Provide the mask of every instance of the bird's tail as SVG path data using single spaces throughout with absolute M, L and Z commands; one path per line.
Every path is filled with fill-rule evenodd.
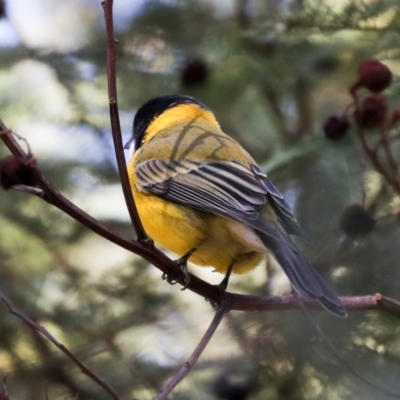
M 325 309 L 337 316 L 342 317 L 346 317 L 347 313 L 345 308 L 331 288 L 326 284 L 322 278 L 287 235 L 283 233 L 271 235 L 262 232 L 258 232 L 259 237 L 278 262 L 288 277 L 294 290 L 307 297 L 318 300 Z

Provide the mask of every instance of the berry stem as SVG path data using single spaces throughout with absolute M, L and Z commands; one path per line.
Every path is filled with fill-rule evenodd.
M 389 161 L 392 169 L 397 171 L 397 166 L 392 156 L 389 145 L 387 141 L 387 133 L 381 133 L 381 137 L 379 141 L 378 145 L 375 149 L 371 149 L 369 146 L 364 133 L 364 130 L 357 120 L 355 117 L 356 132 L 360 140 L 363 149 L 365 153 L 369 158 L 378 173 L 380 173 L 384 178 L 392 187 L 400 195 L 400 180 L 395 176 L 390 173 L 381 163 L 377 154 L 377 151 L 382 143 L 385 147 L 386 151 L 388 155 Z M 355 113 L 357 116 L 357 112 L 359 109 L 359 105 L 357 96 L 355 92 L 352 92 L 352 96 L 354 100 L 355 108 L 356 109 Z M 395 169 L 393 168 L 395 165 Z

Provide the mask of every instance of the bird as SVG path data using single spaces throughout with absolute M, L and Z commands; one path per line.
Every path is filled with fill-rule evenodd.
M 229 277 L 230 273 L 243 274 L 255 269 L 267 255 L 272 255 L 287 275 L 293 291 L 308 298 L 317 300 L 326 310 L 339 317 L 346 317 L 346 309 L 333 291 L 292 241 L 290 235 L 308 238 L 283 196 L 246 150 L 235 140 L 223 132 L 213 112 L 203 103 L 191 96 L 180 94 L 171 94 L 150 99 L 137 110 L 133 123 L 132 145 L 133 153 L 127 165 L 132 194 L 144 229 L 152 239 L 163 247 L 198 266 L 211 267 Z

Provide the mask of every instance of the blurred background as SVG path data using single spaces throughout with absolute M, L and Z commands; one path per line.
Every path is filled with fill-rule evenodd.
M 245 146 L 284 194 L 315 244 L 299 243 L 304 252 L 340 295 L 384 294 L 400 300 L 400 251 L 399 198 L 364 157 L 353 127 L 340 141 L 325 137 L 322 127 L 329 116 L 342 113 L 351 102 L 349 86 L 357 80 L 357 65 L 366 58 L 378 58 L 393 70 L 394 80 L 386 94 L 391 107 L 400 106 L 400 6 L 396 0 L 147 0 L 114 0 L 115 28 L 119 42 L 118 60 L 119 103 L 124 139 L 129 140 L 135 110 L 150 97 L 176 92 L 193 95 L 213 109 L 224 130 Z M 0 192 L 0 288 L 24 312 L 43 325 L 124 397 L 150 400 L 191 354 L 214 315 L 209 303 L 189 291 L 183 292 L 161 280 L 161 272 L 141 259 L 99 237 L 39 199 L 13 191 Z M 106 40 L 100 0 L 0 0 L 0 116 L 7 126 L 27 139 L 43 173 L 63 194 L 94 217 L 129 236 L 133 235 L 117 174 L 110 132 L 106 76 Z M 172 393 L 169 399 L 294 400 L 382 399 L 385 395 L 361 382 L 330 353 L 299 310 L 275 313 L 230 312 L 189 376 Z M 51 344 L 29 330 L 0 303 L 0 377 L 7 375 L 11 400 L 61 399 L 98 400 L 111 398 L 85 376 Z M 324 312 L 312 313 L 338 349 L 366 378 L 400 392 L 400 322 L 397 317 L 377 312 L 352 312 L 346 320 L 338 319 Z M 247 294 L 274 295 L 290 291 L 286 276 L 270 261 L 249 274 L 231 278 L 230 291 Z M 193 273 L 210 282 L 219 282 L 222 276 L 202 267 L 190 266 Z M 398 150 L 399 132 L 392 130 L 391 143 Z M 373 129 L 367 133 L 372 143 L 379 135 Z M 1 159 L 10 153 L 0 144 Z

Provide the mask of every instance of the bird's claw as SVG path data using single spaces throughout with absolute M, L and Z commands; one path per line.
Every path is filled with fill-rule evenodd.
M 179 267 L 183 275 L 183 282 L 184 284 L 182 289 L 180 290 L 186 290 L 190 283 L 190 275 L 187 268 L 186 260 L 182 258 L 175 261 Z M 167 281 L 170 285 L 174 285 L 178 283 L 180 283 L 180 279 L 176 281 L 171 278 L 165 273 L 162 274 L 162 279 Z
M 193 248 L 179 259 L 175 260 L 175 262 L 179 267 L 183 275 L 184 279 L 184 284 L 181 290 L 186 290 L 190 283 L 191 278 L 190 277 L 187 266 L 187 262 L 190 257 L 196 250 L 196 248 Z
M 183 287 L 181 289 L 182 291 L 187 289 L 187 288 L 189 285 L 191 280 L 190 275 L 187 268 L 187 261 L 183 259 L 180 259 L 176 261 L 183 275 L 184 279 L 183 278 L 184 283 Z
M 162 280 L 164 280 L 171 285 L 174 285 L 178 283 L 178 281 L 176 281 L 171 278 L 165 273 L 163 273 L 162 276 Z

